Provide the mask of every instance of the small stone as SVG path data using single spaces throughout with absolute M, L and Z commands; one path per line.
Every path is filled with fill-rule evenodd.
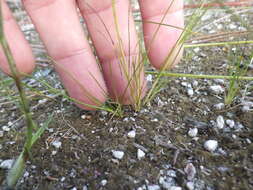
M 218 146 L 218 142 L 215 140 L 207 140 L 204 144 L 204 148 L 209 151 L 212 152 L 216 150 Z
M 223 116 L 219 115 L 216 120 L 216 124 L 217 128 L 222 129 L 224 128 L 225 124 L 225 122 Z
M 210 88 L 209 88 L 212 93 L 219 95 L 219 94 L 223 94 L 224 92 L 224 88 L 222 86 L 218 85 L 212 85 L 214 86 L 210 86 Z
M 101 185 L 104 186 L 107 184 L 107 181 L 108 180 L 104 179 L 101 181 Z
M 23 177 L 27 178 L 28 176 L 29 178 L 29 172 L 27 171 L 25 171 L 23 175 Z
M 144 158 L 145 156 L 145 152 L 140 149 L 138 149 L 137 152 L 137 158 L 140 160 Z
M 57 154 L 57 151 L 52 151 L 51 155 L 53 156 Z
M 233 128 L 235 126 L 235 122 L 232 120 L 228 120 L 230 119 L 226 120 L 226 124 L 231 128 Z
M 194 183 L 192 182 L 187 182 L 186 185 L 187 189 L 190 190 L 194 190 Z
M 52 142 L 52 144 L 55 148 L 59 149 L 61 147 L 62 143 L 60 141 L 56 140 Z
M 184 169 L 185 172 L 187 176 L 188 181 L 189 180 L 193 180 L 194 179 L 196 174 L 196 170 L 195 166 L 191 163 L 188 163 Z
M 117 159 L 121 160 L 124 156 L 124 152 L 122 151 L 114 150 L 112 151 L 113 157 L 115 157 Z
M 8 132 L 10 131 L 10 128 L 7 126 L 3 126 L 2 129 L 3 131 Z
M 191 137 L 196 137 L 198 133 L 198 128 L 191 128 L 190 130 L 189 128 L 188 135 Z
M 75 187 L 71 188 L 71 190 L 78 190 L 76 189 L 78 188 Z
M 135 138 L 136 134 L 136 131 L 134 130 L 132 130 L 128 132 L 127 136 L 130 138 Z
M 62 182 L 64 182 L 66 179 L 66 177 L 63 177 L 59 180 Z
M 240 109 L 244 112 L 250 112 L 251 110 L 251 108 L 249 106 L 245 105 Z
M 196 81 L 193 81 L 192 85 L 194 86 L 192 87 L 197 87 L 199 83 L 197 83 L 199 82 L 195 80 Z
M 182 188 L 178 186 L 172 186 L 167 189 L 169 190 L 182 190 Z
M 3 137 L 4 136 L 4 132 L 2 131 L 0 131 L 0 137 Z
M 221 85 L 224 85 L 225 83 L 226 82 L 222 79 L 214 79 L 215 82 Z
M 2 163 L 1 161 L 0 168 L 5 169 L 11 169 L 12 165 L 13 165 L 14 161 L 13 159 L 7 159 L 9 160 L 4 160 Z
M 230 25 L 229 23 L 229 28 L 232 30 L 237 28 L 237 26 L 236 25 L 231 23 Z
M 156 118 L 149 120 L 152 122 L 158 122 L 158 119 Z
M 81 115 L 81 119 L 85 120 L 86 119 L 86 115 Z
M 108 112 L 103 110 L 102 112 L 101 110 L 101 114 L 104 116 L 105 116 L 109 113 Z
M 196 53 L 197 53 L 201 50 L 200 49 L 199 47 L 195 48 L 192 50 Z
M 235 131 L 239 131 L 243 129 L 244 128 L 245 128 L 241 123 L 237 122 L 234 128 L 235 128 Z
M 152 185 L 148 185 L 147 188 L 149 190 L 160 190 L 161 189 L 159 185 L 153 184 Z
M 194 94 L 194 90 L 192 88 L 188 88 L 187 91 L 188 96 L 192 97 Z
M 225 104 L 223 103 L 217 103 L 219 104 L 215 104 L 214 107 L 216 110 L 221 110 L 225 108 Z
M 84 185 L 82 189 L 83 190 L 88 190 L 88 186 L 86 185 Z
M 152 82 L 153 78 L 154 77 L 150 74 L 149 73 L 146 77 L 146 80 L 150 82 Z
M 175 178 L 178 177 L 176 175 L 176 171 L 174 170 L 168 170 L 167 173 L 168 176 Z
M 47 99 L 42 99 L 38 101 L 38 104 L 44 104 L 49 100 Z
M 246 141 L 249 145 L 250 144 L 253 142 L 248 138 L 247 137 Z

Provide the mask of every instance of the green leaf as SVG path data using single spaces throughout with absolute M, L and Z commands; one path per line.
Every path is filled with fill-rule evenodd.
M 41 136 L 48 127 L 51 122 L 53 117 L 53 112 L 49 117 L 47 121 L 43 124 L 43 126 L 39 128 L 35 134 L 34 133 L 31 141 L 31 146 L 33 146 L 33 145 Z
M 16 185 L 20 177 L 22 177 L 25 167 L 24 150 L 19 156 L 17 160 L 15 162 L 13 166 L 10 170 L 7 177 L 7 184 L 9 188 L 14 188 Z

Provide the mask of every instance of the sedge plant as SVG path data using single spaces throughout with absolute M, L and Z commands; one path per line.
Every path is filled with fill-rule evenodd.
M 189 19 L 189 22 L 185 28 L 177 28 L 182 30 L 182 33 L 171 52 L 169 52 L 163 67 L 160 71 L 147 71 L 144 73 L 153 75 L 155 79 L 151 87 L 144 98 L 142 96 L 144 85 L 141 79 L 141 74 L 148 62 L 148 56 L 147 56 L 149 49 L 145 50 L 144 51 L 143 40 L 139 40 L 138 44 L 134 44 L 139 48 L 139 52 L 131 61 L 126 59 L 127 56 L 123 48 L 123 43 L 121 39 L 121 33 L 118 22 L 118 18 L 115 5 L 117 0 L 112 0 L 112 8 L 114 19 L 114 25 L 117 36 L 117 42 L 113 43 L 119 62 L 123 77 L 127 80 L 127 86 L 124 93 L 130 92 L 132 99 L 132 103 L 135 110 L 140 110 L 142 106 L 148 104 L 168 81 L 168 79 L 182 77 L 191 78 L 214 79 L 218 78 L 230 80 L 230 91 L 229 89 L 226 100 L 228 105 L 235 96 L 238 88 L 236 86 L 240 80 L 253 80 L 253 77 L 244 76 L 245 72 L 235 72 L 231 75 L 226 76 L 222 75 L 205 75 L 181 73 L 176 73 L 165 71 L 173 66 L 176 59 L 182 49 L 185 48 L 220 46 L 249 44 L 253 44 L 253 41 L 237 41 L 191 44 L 184 43 L 194 34 L 195 34 L 194 29 L 199 23 L 207 8 L 205 1 L 201 1 L 197 9 L 192 14 Z M 4 34 L 3 25 L 3 20 L 0 13 L 0 42 L 9 64 L 12 76 L 12 80 L 8 80 L 0 81 L 1 87 L 13 81 L 15 82 L 19 95 L 20 108 L 26 120 L 27 129 L 26 136 L 26 141 L 22 151 L 9 173 L 7 179 L 7 183 L 9 187 L 14 187 L 24 171 L 26 160 L 30 158 L 31 154 L 31 149 L 34 144 L 39 138 L 47 127 L 52 119 L 52 115 L 49 119 L 42 127 L 38 128 L 32 117 L 25 89 L 28 89 L 38 94 L 43 94 L 43 93 L 23 83 L 21 79 L 21 74 L 17 69 L 12 55 Z M 69 97 L 65 91 L 52 86 L 44 79 L 38 79 L 32 76 L 28 76 L 39 82 L 46 90 L 52 94 L 57 94 L 72 102 L 96 109 L 107 111 L 114 115 L 123 116 L 123 109 L 120 100 L 123 97 L 117 97 L 113 100 L 109 100 L 107 103 L 100 106 L 89 105 Z M 87 96 L 93 103 L 101 105 L 96 98 L 92 97 L 86 89 L 82 87 L 84 96 Z M 163 19 L 158 23 L 152 23 L 158 25 L 157 32 L 161 26 L 176 27 L 163 24 Z M 76 84 L 81 86 L 75 78 L 66 70 L 65 72 L 76 82 Z M 173 2 L 174 0 L 168 5 L 167 14 Z M 156 39 L 157 31 L 153 36 L 152 41 Z M 53 61 L 55 60 L 50 59 L 53 64 L 58 64 Z M 137 24 L 141 20 L 135 20 Z M 99 18 L 102 23 L 103 23 L 103 19 Z M 91 73 L 89 74 L 96 80 Z M 16 96 L 15 101 L 18 100 Z

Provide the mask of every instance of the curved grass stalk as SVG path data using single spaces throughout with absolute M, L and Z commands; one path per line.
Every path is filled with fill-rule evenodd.
M 180 73 L 164 72 L 150 71 L 146 71 L 146 74 L 157 75 L 159 75 L 167 77 L 177 77 L 175 78 L 183 77 L 187 78 L 204 79 L 226 79 L 230 80 L 234 78 L 234 76 L 224 75 L 206 75 L 190 74 Z M 240 76 L 239 75 L 238 80 L 246 80 L 250 81 L 253 80 L 253 77 L 244 76 Z
M 251 44 L 253 44 L 253 40 L 250 40 L 246 41 L 235 41 L 219 42 L 207 43 L 191 44 L 185 44 L 184 47 L 187 48 L 203 47 L 218 46 L 233 45 Z

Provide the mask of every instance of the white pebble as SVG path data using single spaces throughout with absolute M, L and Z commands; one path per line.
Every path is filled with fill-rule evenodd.
M 210 86 L 210 88 L 209 88 L 212 93 L 217 94 L 222 94 L 224 92 L 224 88 L 222 86 L 218 85 L 212 85 L 214 86 Z
M 199 82 L 195 80 L 194 82 L 193 80 L 193 87 L 197 87 L 199 83 L 197 83 Z
M 135 138 L 136 134 L 136 131 L 134 130 L 132 130 L 128 132 L 127 136 L 130 138 Z
M 225 122 L 223 116 L 219 115 L 216 120 L 216 124 L 217 128 L 222 129 L 224 128 L 225 124 Z
M 216 110 L 221 110 L 225 108 L 225 104 L 223 103 L 217 103 L 219 104 L 215 104 L 214 107 Z
M 189 180 L 193 180 L 195 177 L 197 172 L 195 167 L 192 163 L 188 163 L 184 169 L 185 172 L 187 176 L 188 181 Z
M 0 131 L 0 137 L 3 137 L 4 136 L 4 132 L 2 131 Z
M 149 73 L 146 77 L 146 80 L 150 82 L 152 82 L 153 76 L 150 74 Z
M 249 145 L 250 144 L 253 142 L 248 138 L 247 137 L 246 141 Z
M 182 188 L 178 186 L 172 186 L 167 189 L 169 190 L 182 190 Z
M 187 91 L 188 96 L 190 96 L 190 97 L 194 95 L 194 90 L 192 88 L 188 88 Z
M 224 85 L 225 83 L 226 82 L 222 79 L 214 79 L 215 82 L 221 85 Z
M 9 160 L 4 160 L 2 163 L 1 161 L 0 168 L 5 169 L 11 169 L 12 165 L 13 165 L 14 161 L 13 159 L 7 159 Z
M 186 185 L 187 189 L 190 190 L 194 190 L 194 182 L 187 182 Z
M 113 157 L 115 157 L 115 158 L 120 160 L 121 159 L 124 157 L 124 152 L 123 151 L 113 150 L 112 151 Z
M 196 128 L 191 128 L 190 130 L 189 128 L 188 135 L 191 137 L 196 137 L 198 133 L 198 129 Z
M 101 185 L 104 186 L 107 184 L 107 180 L 105 179 L 101 181 Z
M 56 140 L 57 141 L 53 141 L 52 144 L 55 148 L 59 149 L 61 147 L 62 143 L 60 141 Z
M 148 185 L 147 189 L 150 190 L 160 190 L 160 186 L 155 184 L 151 184 L 153 185 Z
M 230 119 L 226 120 L 226 124 L 231 128 L 233 128 L 235 126 L 235 122 L 232 120 L 228 120 Z
M 140 160 L 145 157 L 145 152 L 140 149 L 138 149 L 137 152 L 137 158 Z
M 81 115 L 81 119 L 84 119 L 82 120 L 86 119 L 86 115 Z
M 218 146 L 218 142 L 215 140 L 207 140 L 204 144 L 204 148 L 209 151 L 212 152 L 216 150 Z
M 3 126 L 2 129 L 4 131 L 9 132 L 10 130 L 11 129 L 7 126 Z

